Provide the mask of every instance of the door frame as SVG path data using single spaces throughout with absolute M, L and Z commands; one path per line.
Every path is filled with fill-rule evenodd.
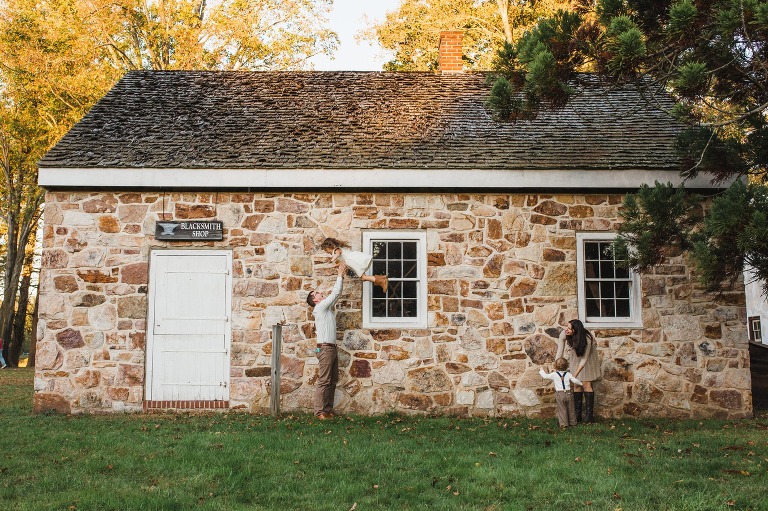
M 172 408 L 193 409 L 220 408 L 229 408 L 229 398 L 223 401 L 161 401 L 153 400 L 152 391 L 152 380 L 155 368 L 152 355 L 154 347 L 155 296 L 157 277 L 156 273 L 157 265 L 152 263 L 156 257 L 170 256 L 201 255 L 221 255 L 226 257 L 227 261 L 228 274 L 225 286 L 225 308 L 229 313 L 225 334 L 225 347 L 226 351 L 224 376 L 227 396 L 229 396 L 230 390 L 232 327 L 233 254 L 231 249 L 206 248 L 194 249 L 196 248 L 172 249 L 157 248 L 150 249 L 148 267 L 148 306 L 146 328 L 145 351 L 144 409 Z

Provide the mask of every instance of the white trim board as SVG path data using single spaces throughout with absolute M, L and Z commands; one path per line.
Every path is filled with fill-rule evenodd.
M 677 185 L 683 182 L 678 172 L 670 170 L 518 170 L 478 169 L 235 169 L 98 168 L 64 168 L 44 167 L 39 169 L 38 184 L 45 188 L 180 188 L 272 189 L 281 190 L 316 188 L 362 189 L 382 188 L 397 189 L 426 188 L 430 189 L 449 188 L 494 190 L 499 189 L 636 189 L 643 184 L 653 185 L 655 181 Z M 730 182 L 714 187 L 707 176 L 700 175 L 685 182 L 687 189 L 721 189 L 727 187 Z

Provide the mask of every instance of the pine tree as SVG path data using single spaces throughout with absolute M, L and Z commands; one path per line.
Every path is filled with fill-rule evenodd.
M 765 0 L 682 0 L 650 2 L 646 0 L 598 0 L 595 4 L 584 0 L 575 12 L 563 12 L 541 21 L 515 44 L 500 51 L 496 62 L 497 84 L 507 82 L 505 87 L 494 87 L 487 105 L 501 121 L 536 115 L 542 107 L 557 106 L 567 100 L 580 71 L 597 73 L 608 83 L 627 84 L 671 94 L 677 102 L 672 114 L 689 126 L 676 141 L 686 179 L 704 172 L 716 183 L 735 181 L 725 194 L 714 199 L 706 214 L 701 214 L 700 198 L 660 183 L 625 198 L 625 220 L 616 249 L 628 251 L 632 266 L 643 270 L 660 261 L 666 250 L 689 250 L 700 278 L 708 290 L 719 290 L 723 284 L 733 284 L 746 265 L 752 267 L 768 296 L 768 224 L 765 220 L 768 168 L 768 4 Z

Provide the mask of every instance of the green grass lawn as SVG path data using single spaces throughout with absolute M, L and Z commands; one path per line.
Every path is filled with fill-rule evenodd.
M 352 416 L 321 422 L 307 415 L 291 415 L 280 419 L 237 413 L 86 416 L 32 415 L 32 369 L 0 370 L 0 509 L 5 510 L 410 510 L 718 510 L 768 510 L 768 414 L 741 421 L 606 420 L 601 423 L 560 431 L 554 420 L 429 418 L 396 416 L 364 417 Z

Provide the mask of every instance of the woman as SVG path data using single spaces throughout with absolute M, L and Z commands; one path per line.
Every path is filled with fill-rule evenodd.
M 594 421 L 594 391 L 591 383 L 601 379 L 601 370 L 594 337 L 584 326 L 580 320 L 575 319 L 570 321 L 559 337 L 557 354 L 555 359 L 562 357 L 569 359 L 569 365 L 574 376 L 583 382 L 583 386 L 574 384 L 573 395 L 576 413 L 577 422 L 582 422 L 582 396 L 584 400 L 584 421 L 590 423 Z

